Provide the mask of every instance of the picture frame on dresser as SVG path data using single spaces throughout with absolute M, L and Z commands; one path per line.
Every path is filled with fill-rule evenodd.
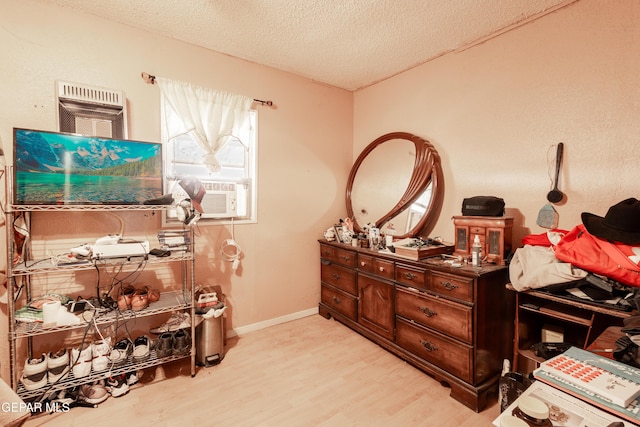
M 335 226 L 334 224 L 334 229 L 336 237 L 336 240 L 341 243 L 345 243 L 344 230 L 342 226 L 336 224 Z

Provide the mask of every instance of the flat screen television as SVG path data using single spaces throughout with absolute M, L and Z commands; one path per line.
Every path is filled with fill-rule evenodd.
M 87 136 L 65 133 L 14 128 L 13 202 L 17 205 L 138 205 L 149 199 L 161 197 L 163 193 L 162 170 L 162 148 L 160 143 L 156 143 Z

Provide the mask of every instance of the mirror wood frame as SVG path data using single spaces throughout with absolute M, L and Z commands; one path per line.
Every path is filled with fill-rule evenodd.
M 386 214 L 375 222 L 375 226 L 380 228 L 397 215 L 412 205 L 422 194 L 428 186 L 432 183 L 432 194 L 430 203 L 425 213 L 412 229 L 405 233 L 395 235 L 396 238 L 417 237 L 415 236 L 428 237 L 438 219 L 444 198 L 444 184 L 443 173 L 439 154 L 431 142 L 414 134 L 403 132 L 393 132 L 381 136 L 369 144 L 361 153 L 356 160 L 349 174 L 346 190 L 346 200 L 347 216 L 353 220 L 355 232 L 364 232 L 363 226 L 356 221 L 352 201 L 353 186 L 358 170 L 369 154 L 378 146 L 388 141 L 396 139 L 403 139 L 411 141 L 415 147 L 416 153 L 413 170 L 406 190 L 394 207 Z

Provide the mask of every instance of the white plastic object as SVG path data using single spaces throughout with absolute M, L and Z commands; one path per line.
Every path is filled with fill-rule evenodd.
M 480 242 L 479 237 L 478 235 L 475 235 L 472 247 L 472 266 L 477 267 L 481 266 L 482 262 L 482 250 Z
M 79 255 L 84 257 L 89 256 L 89 255 L 91 251 L 91 246 L 87 244 L 85 244 L 70 249 L 70 253 L 74 255 Z
M 118 234 L 111 234 L 113 235 L 108 235 L 97 239 L 95 243 L 97 245 L 111 245 L 119 243 L 121 236 Z

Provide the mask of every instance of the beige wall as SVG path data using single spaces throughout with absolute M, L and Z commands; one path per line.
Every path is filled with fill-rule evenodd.
M 246 256 L 237 275 L 221 264 L 217 254 L 221 241 L 230 235 L 231 227 L 203 226 L 199 227 L 197 271 L 199 282 L 220 284 L 230 303 L 230 328 L 251 327 L 316 308 L 319 297 L 319 272 L 316 240 L 327 226 L 344 214 L 343 190 L 351 163 L 360 150 L 376 137 L 391 131 L 411 132 L 431 140 L 439 150 L 445 171 L 446 195 L 441 217 L 433 234 L 453 239 L 452 215 L 459 214 L 462 198 L 477 195 L 503 196 L 511 213 L 517 215 L 517 240 L 525 234 L 543 232 L 534 222 L 549 190 L 554 154 L 550 147 L 560 141 L 565 142 L 565 159 L 560 188 L 568 195 L 565 205 L 557 206 L 561 227 L 569 228 L 578 223 L 583 210 L 603 215 L 609 206 L 625 198 L 638 195 L 640 115 L 640 27 L 640 6 L 636 0 L 583 0 L 466 50 L 452 53 L 354 94 L 176 41 L 67 11 L 26 1 L 4 0 L 0 17 L 0 135 L 6 154 L 11 154 L 11 127 L 55 129 L 54 80 L 60 79 L 125 90 L 129 105 L 129 138 L 154 141 L 159 139 L 158 88 L 142 83 L 141 71 L 276 102 L 276 109 L 259 107 L 259 224 L 235 226 L 235 236 Z M 72 231 L 89 238 L 112 232 L 110 220 L 91 216 L 53 217 L 60 225 L 54 229 L 38 228 L 39 238 L 64 239 Z M 127 233 L 153 236 L 160 219 L 127 214 Z M 0 305 L 0 335 L 6 336 L 6 307 Z M 7 351 L 1 354 L 2 376 L 7 376 Z
M 0 137 L 7 157 L 12 155 L 12 127 L 57 130 L 53 83 L 58 79 L 123 90 L 129 102 L 129 139 L 159 141 L 159 93 L 157 87 L 145 84 L 139 75 L 144 71 L 160 76 L 262 99 L 274 100 L 275 108 L 257 106 L 259 113 L 259 198 L 258 223 L 254 225 L 235 225 L 233 233 L 245 256 L 237 273 L 219 259 L 220 244 L 232 234 L 231 226 L 207 226 L 202 223 L 198 226 L 196 281 L 220 286 L 228 299 L 228 329 L 256 328 L 271 321 L 317 310 L 319 299 L 319 270 L 317 237 L 344 212 L 343 194 L 352 156 L 352 94 L 283 72 L 233 58 L 197 47 L 63 9 L 22 1 L 2 1 L 0 16 L 0 92 L 3 100 L 0 104 Z M 51 242 L 55 240 L 86 242 L 119 229 L 118 222 L 107 214 L 37 214 L 38 227 L 34 227 L 34 240 L 49 240 L 42 245 L 57 249 Z M 156 228 L 161 226 L 159 215 L 125 213 L 125 236 L 144 236 L 154 243 Z M 6 306 L 0 304 L 1 368 L 5 379 L 8 371 L 8 356 L 6 342 Z M 86 274 L 72 279 L 92 291 L 95 279 Z M 81 287 L 73 285 L 74 291 L 81 292 Z
M 463 198 L 478 195 L 494 195 L 504 198 L 507 206 L 517 219 L 516 243 L 526 234 L 544 232 L 536 223 L 538 211 L 545 203 L 554 169 L 555 150 L 548 151 L 552 145 L 564 141 L 565 153 L 560 188 L 567 195 L 566 202 L 556 207 L 561 228 L 570 228 L 579 223 L 582 211 L 604 215 L 610 206 L 629 197 L 640 198 L 640 25 L 640 3 L 635 0 L 581 0 L 562 9 L 458 53 L 451 53 L 355 94 L 354 121 L 354 157 L 368 143 L 382 134 L 393 131 L 409 131 L 432 141 L 441 155 L 445 172 L 446 197 L 441 216 L 432 235 L 453 239 L 452 215 L 459 215 Z

